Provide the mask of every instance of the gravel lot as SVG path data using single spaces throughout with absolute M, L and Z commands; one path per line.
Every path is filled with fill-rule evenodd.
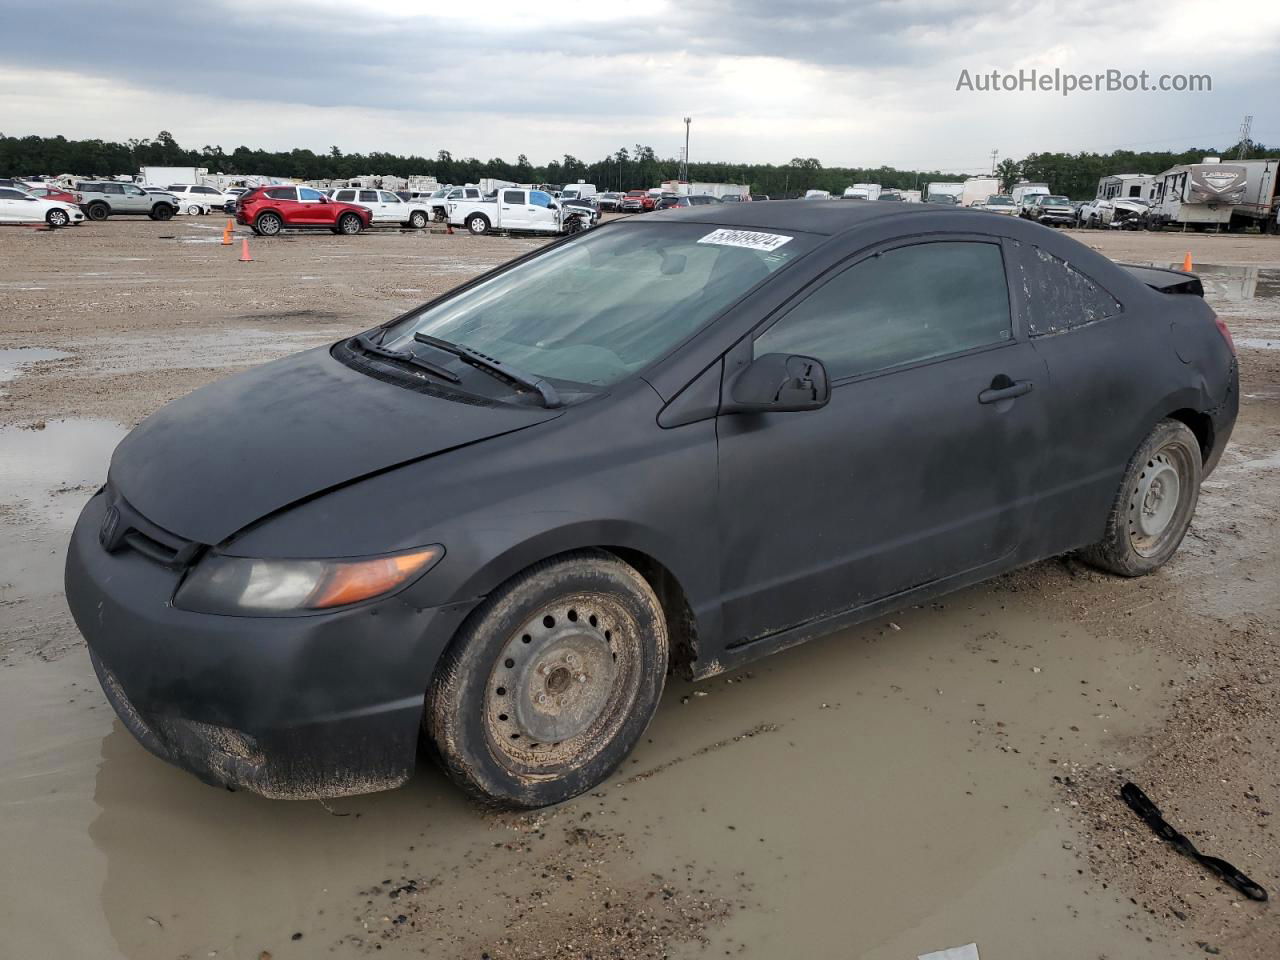
M 1240 349 L 1243 401 L 1232 446 L 1204 488 L 1193 531 L 1170 566 L 1143 581 L 1119 581 L 1063 557 L 698 684 L 670 683 L 654 726 L 630 763 L 598 792 L 536 815 L 490 815 L 470 808 L 432 767 L 397 792 L 325 803 L 279 802 L 214 790 L 150 757 L 120 726 L 101 695 L 61 594 L 61 563 L 69 528 L 124 430 L 169 400 L 230 372 L 359 330 L 538 245 L 537 240 L 399 231 L 251 239 L 252 264 L 219 243 L 223 218 L 115 220 L 53 232 L 0 227 L 0 730 L 0 927 L 12 956 L 167 958 L 391 955 L 451 958 L 826 957 L 906 958 L 975 940 L 988 958 L 1275 958 L 1280 926 L 1273 905 L 1249 902 L 1156 839 L 1117 799 L 1118 784 L 1132 778 L 1204 852 L 1227 858 L 1275 894 L 1280 887 L 1280 743 L 1277 739 L 1280 648 L 1280 238 L 1085 232 L 1078 237 L 1120 261 L 1178 264 L 1189 250 Z

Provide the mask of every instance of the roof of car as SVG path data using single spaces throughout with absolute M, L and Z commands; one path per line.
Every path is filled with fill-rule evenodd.
M 920 204 L 861 204 L 838 200 L 818 200 L 808 199 L 762 203 L 716 204 L 674 208 L 662 214 L 672 220 L 699 222 L 744 229 L 778 229 L 805 232 L 822 235 L 835 235 L 874 220 L 925 215 L 938 215 L 941 209 L 956 213 L 962 213 L 960 208 Z

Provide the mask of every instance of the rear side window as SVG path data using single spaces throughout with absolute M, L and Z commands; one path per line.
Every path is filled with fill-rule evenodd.
M 1034 245 L 1014 243 L 1019 255 L 1020 283 L 1016 284 L 1025 297 L 1028 334 L 1032 336 L 1056 334 L 1117 315 L 1123 311 L 1123 307 L 1109 292 L 1068 262 Z
M 362 202 L 378 202 L 378 197 L 377 192 L 372 190 L 362 190 L 359 194 L 359 200 Z
M 940 241 L 893 248 L 852 265 L 820 287 L 755 341 L 754 354 L 791 353 L 814 356 L 826 365 L 832 380 L 857 376 L 1003 342 L 1013 337 L 1003 256 L 998 244 L 974 241 Z
M 25 196 L 22 192 L 15 189 L 0 188 L 0 198 L 7 199 L 21 199 Z
M 271 199 L 282 200 L 296 200 L 296 190 L 292 187 L 275 187 L 266 190 L 265 195 Z
M 334 196 L 336 201 L 349 202 L 355 200 L 355 191 L 351 190 L 338 190 Z
M 504 191 L 502 197 L 503 204 L 513 204 L 522 205 L 526 202 L 522 191 Z

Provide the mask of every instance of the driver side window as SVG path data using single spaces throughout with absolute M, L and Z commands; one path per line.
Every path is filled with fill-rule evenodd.
M 998 243 L 974 241 L 940 241 L 893 248 L 868 257 L 831 278 L 754 341 L 754 356 L 770 353 L 803 354 L 824 362 L 833 381 L 867 374 L 1011 340 L 1012 325 L 1002 253 Z

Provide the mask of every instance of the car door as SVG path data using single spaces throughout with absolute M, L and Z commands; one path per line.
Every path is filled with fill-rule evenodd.
M 1140 422 L 1153 403 L 1151 380 L 1142 368 L 1166 360 L 1179 365 L 1167 323 L 1145 324 L 1125 316 L 1124 304 L 1089 272 L 1088 258 L 1097 254 L 1079 252 L 1050 235 L 1041 244 L 1011 240 L 1009 247 L 1014 266 L 1014 289 L 1032 348 L 1044 359 L 1051 383 L 1044 396 L 1054 428 L 1056 442 L 1043 453 L 1044 471 L 1053 478 L 1041 510 L 1044 518 L 1071 517 L 1071 524 L 1039 523 L 1035 532 L 1045 539 L 1037 553 L 1044 556 L 1098 541 L 1125 467 L 1150 424 Z
M 397 195 L 391 191 L 379 190 L 377 194 L 381 213 L 381 222 L 400 224 L 407 222 L 409 216 L 407 204 Z
M 563 209 L 563 204 L 553 206 L 553 201 L 550 195 L 544 191 L 534 190 L 528 192 L 528 204 L 526 212 L 528 219 L 529 229 L 544 233 L 557 233 L 560 228 L 560 217 Z
M 31 210 L 36 205 L 28 202 L 22 191 L 5 187 L 0 189 L 0 222 L 29 222 Z
M 1040 394 L 1046 370 L 1014 321 L 1001 241 L 983 236 L 937 235 L 884 245 L 830 271 L 746 348 L 754 357 L 776 352 L 816 357 L 826 365 L 832 389 L 827 407 L 802 413 L 729 414 L 718 417 L 720 469 L 719 513 L 725 638 L 733 646 L 933 583 L 997 570 L 1016 554 L 1029 507 L 1036 454 L 1046 441 L 1046 417 Z M 730 363 L 725 390 L 731 390 L 734 367 Z
M 502 228 L 507 229 L 526 230 L 532 226 L 532 208 L 528 198 L 528 191 L 514 189 L 504 189 L 499 192 L 499 223 Z
M 121 184 L 124 209 L 131 213 L 145 213 L 150 211 L 153 203 L 153 198 L 140 187 L 134 184 Z
M 331 226 L 335 219 L 334 209 L 326 196 L 316 189 L 301 186 L 297 188 L 296 221 L 299 225 L 308 226 Z

